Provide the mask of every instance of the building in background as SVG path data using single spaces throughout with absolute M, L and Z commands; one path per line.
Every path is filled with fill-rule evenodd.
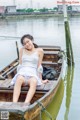
M 67 11 L 70 12 L 80 12 L 80 5 L 66 5 L 67 7 Z M 63 12 L 63 5 L 57 5 L 58 9 L 58 12 Z
M 6 6 L 5 14 L 6 13 L 16 13 L 16 6 Z
M 80 12 L 80 5 L 73 5 L 72 7 L 72 11 L 75 12 Z
M 63 12 L 63 5 L 57 5 L 58 9 L 58 12 Z

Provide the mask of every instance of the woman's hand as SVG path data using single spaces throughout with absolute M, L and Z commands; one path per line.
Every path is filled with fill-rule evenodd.
M 42 83 L 45 84 L 49 82 L 49 80 L 47 78 L 46 80 L 42 80 Z

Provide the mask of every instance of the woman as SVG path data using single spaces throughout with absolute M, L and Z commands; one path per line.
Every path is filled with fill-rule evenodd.
M 15 81 L 15 83 L 13 97 L 13 102 L 17 102 L 20 94 L 21 86 L 23 85 L 27 85 L 25 84 L 29 85 L 29 89 L 25 100 L 25 103 L 30 104 L 30 102 L 34 94 L 35 94 L 36 88 L 37 85 L 41 85 L 42 83 L 46 83 L 49 81 L 47 80 L 42 81 L 44 80 L 42 80 L 41 75 L 42 70 L 40 66 L 41 66 L 42 61 L 43 57 L 43 49 L 41 48 L 35 48 L 33 41 L 34 41 L 32 36 L 28 34 L 26 35 L 25 35 L 21 38 L 21 42 L 23 46 L 20 50 L 19 57 L 19 61 L 20 67 L 17 73 L 13 79 L 12 81 Z

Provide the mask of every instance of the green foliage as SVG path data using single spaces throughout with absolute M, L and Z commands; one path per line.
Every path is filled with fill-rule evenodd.
M 48 8 L 42 8 L 44 9 L 39 9 L 40 12 L 48 12 Z
M 29 8 L 25 10 L 27 11 L 25 12 L 30 12 L 28 13 L 33 12 L 34 12 L 34 9 L 30 8 Z
M 56 7 L 53 8 L 54 11 L 58 11 L 58 8 Z
M 17 12 L 26 12 L 26 10 L 24 9 L 17 9 Z
M 17 12 L 25 12 L 29 13 L 34 12 L 45 12 L 54 11 L 58 11 L 58 8 L 56 7 L 52 8 L 48 8 L 50 9 L 43 7 L 45 8 L 37 9 L 30 8 L 26 9 L 17 9 Z
M 72 10 L 72 6 L 68 6 L 67 9 L 68 10 Z
M 34 12 L 34 9 L 30 8 L 26 9 L 17 9 L 17 12 L 30 12 L 28 13 L 33 12 Z

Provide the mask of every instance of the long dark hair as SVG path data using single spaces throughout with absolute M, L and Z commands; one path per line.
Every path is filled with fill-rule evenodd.
M 26 38 L 30 39 L 31 41 L 35 41 L 34 40 L 33 36 L 29 34 L 26 34 L 22 36 L 21 41 L 22 46 L 23 44 L 23 40 Z M 38 45 L 34 43 L 33 44 L 35 48 L 38 48 Z

